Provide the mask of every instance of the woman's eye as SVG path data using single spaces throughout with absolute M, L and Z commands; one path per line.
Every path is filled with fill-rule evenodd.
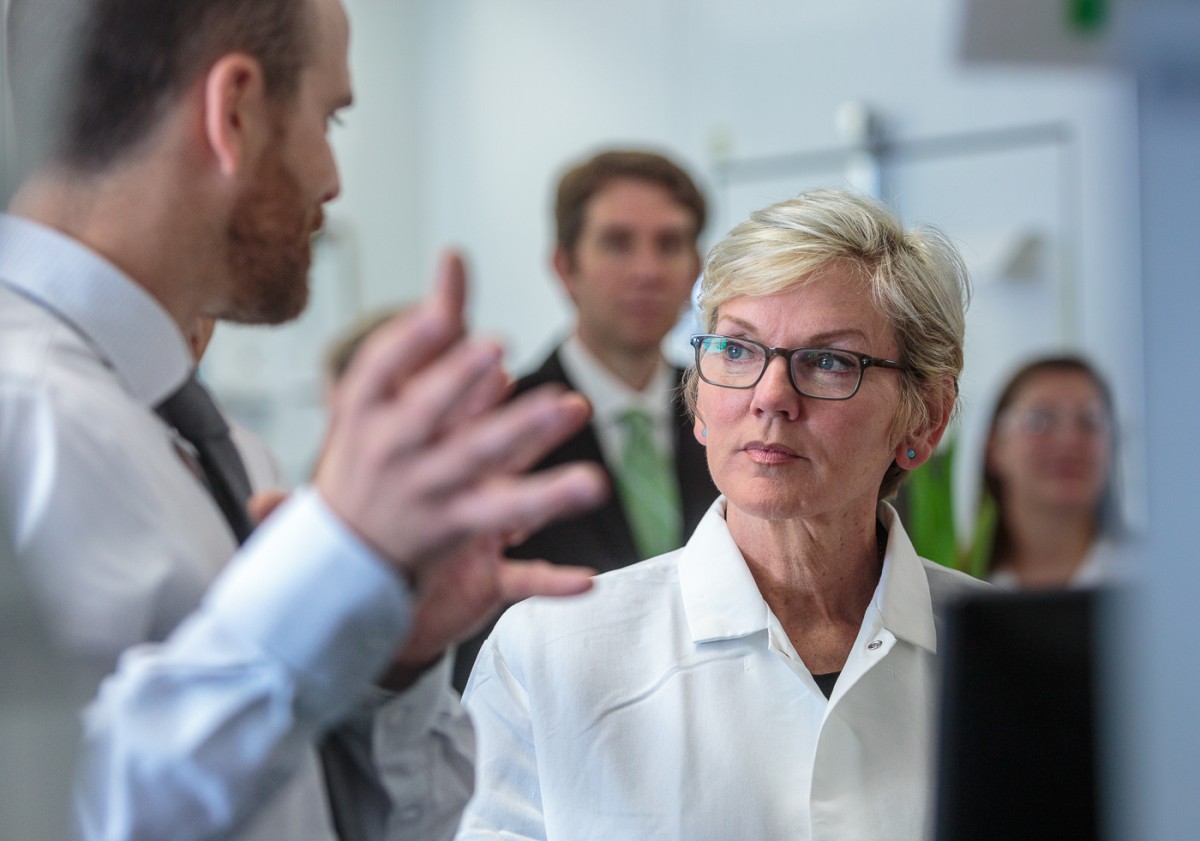
M 749 361 L 757 358 L 758 354 L 755 348 L 733 341 L 726 340 L 722 348 L 722 355 L 725 360 L 731 362 L 738 362 Z
M 809 364 L 822 373 L 844 373 L 855 369 L 853 358 L 838 354 L 825 352 L 816 354 L 810 359 Z

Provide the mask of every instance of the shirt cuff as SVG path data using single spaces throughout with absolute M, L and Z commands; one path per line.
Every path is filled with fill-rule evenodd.
M 307 699 L 322 709 L 352 706 L 386 665 L 411 627 L 414 600 L 403 580 L 342 524 L 311 487 L 300 489 L 258 528 L 210 590 L 205 603 L 227 629 L 279 659 L 311 693 Z
M 378 753 L 385 755 L 400 749 L 408 742 L 421 739 L 426 732 L 439 729 L 440 721 L 447 713 L 454 713 L 459 706 L 458 696 L 450 689 L 450 676 L 453 660 L 453 647 L 437 663 L 418 678 L 415 683 L 399 693 L 387 693 L 388 697 L 377 709 L 375 719 L 375 737 Z

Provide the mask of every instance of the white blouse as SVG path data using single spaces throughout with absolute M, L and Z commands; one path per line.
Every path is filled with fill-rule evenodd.
M 529 600 L 510 609 L 484 647 L 463 699 L 476 724 L 478 747 L 476 795 L 469 806 L 458 838 L 614 839 L 637 838 L 726 841 L 735 838 L 905 841 L 926 837 L 930 823 L 932 731 L 937 623 L 934 610 L 952 596 L 987 584 L 918 558 L 891 506 L 880 505 L 879 516 L 889 535 L 882 575 L 851 652 L 829 700 L 822 694 L 764 601 L 724 521 L 725 499 L 719 498 L 683 549 L 601 576 L 594 591 L 574 601 Z

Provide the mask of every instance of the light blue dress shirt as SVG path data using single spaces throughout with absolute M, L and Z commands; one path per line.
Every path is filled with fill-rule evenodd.
M 343 526 L 314 491 L 303 488 L 238 551 L 224 519 L 152 407 L 186 379 L 192 362 L 180 331 L 159 304 L 115 267 L 73 240 L 26 220 L 0 216 L 0 516 L 1 554 L 18 560 L 52 632 L 66 650 L 105 680 L 83 716 L 84 738 L 76 790 L 77 820 L 87 839 L 333 839 L 314 743 L 321 731 L 355 711 L 366 713 L 384 784 L 395 802 L 388 838 L 438 838 L 450 834 L 471 787 L 471 729 L 438 668 L 399 698 L 382 697 L 370 687 L 411 625 L 412 597 L 399 578 Z

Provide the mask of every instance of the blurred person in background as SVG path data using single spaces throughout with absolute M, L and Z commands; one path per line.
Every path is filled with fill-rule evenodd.
M 582 393 L 592 405 L 592 422 L 537 465 L 539 470 L 579 459 L 601 464 L 616 491 L 605 505 L 579 517 L 546 526 L 507 551 L 511 558 L 544 558 L 556 563 L 582 564 L 605 572 L 678 547 L 689 536 L 717 494 L 705 466 L 703 449 L 694 439 L 679 387 L 684 373 L 665 359 L 661 345 L 684 311 L 699 272 L 698 239 L 708 216 L 705 199 L 691 177 L 677 164 L 659 153 L 611 149 L 572 166 L 560 179 L 555 198 L 556 245 L 552 257 L 553 268 L 575 311 L 572 333 L 534 370 L 516 382 L 516 395 L 546 384 L 562 385 Z M 454 685 L 464 687 L 485 631 L 458 649 Z
M 559 181 L 555 202 L 556 243 L 552 258 L 553 269 L 576 311 L 572 334 L 535 370 L 517 381 L 516 394 L 547 383 L 564 384 L 586 396 L 594 409 L 590 424 L 544 460 L 541 467 L 583 458 L 599 462 L 613 480 L 616 491 L 606 506 L 577 518 L 550 525 L 509 551 L 511 557 L 537 557 L 563 563 L 580 563 L 605 571 L 681 546 L 716 494 L 704 465 L 704 450 L 695 443 L 679 389 L 683 373 L 663 356 L 662 343 L 686 307 L 701 267 L 697 241 L 707 219 L 706 201 L 693 180 L 679 165 L 658 153 L 613 149 L 596 155 L 570 168 Z M 631 414 L 638 414 L 664 468 L 663 504 L 648 512 L 635 490 L 627 487 L 623 469 L 630 437 Z
M 986 444 L 980 523 L 976 544 L 983 576 L 999 586 L 1014 589 L 1055 588 L 1095 585 L 1120 575 L 1119 547 L 1121 530 L 1115 489 L 1116 427 L 1114 405 L 1108 383 L 1088 361 L 1074 354 L 1035 359 L 1015 372 L 1001 391 L 993 411 Z

